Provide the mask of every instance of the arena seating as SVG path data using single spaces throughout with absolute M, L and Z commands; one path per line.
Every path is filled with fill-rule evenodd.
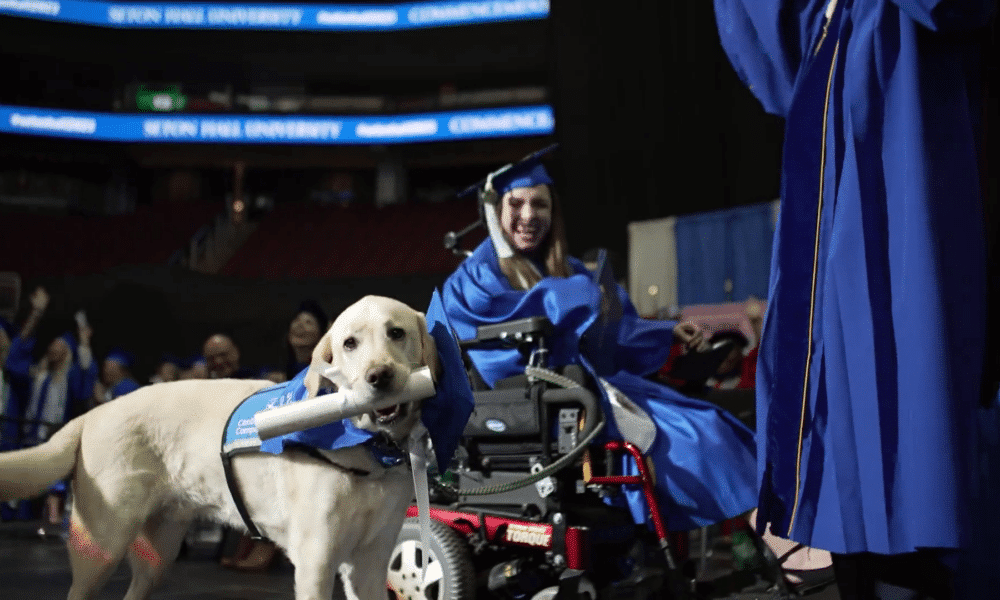
M 3 241 L 3 269 L 21 273 L 25 277 L 90 274 L 103 272 L 110 268 L 125 265 L 165 264 L 178 249 L 184 247 L 193 234 L 221 210 L 221 205 L 213 203 L 172 203 L 141 207 L 133 214 L 108 216 L 52 215 L 28 213 L 6 212 L 0 216 L 0 237 Z
M 360 277 L 446 273 L 454 269 L 460 260 L 443 249 L 442 239 L 446 232 L 458 230 L 473 222 L 477 216 L 475 202 L 450 200 L 439 203 L 409 203 L 381 208 L 359 204 L 346 206 L 299 203 L 280 204 L 260 224 L 258 228 L 221 271 L 225 275 L 273 279 Z M 464 246 L 469 249 L 486 235 L 478 231 L 468 236 Z

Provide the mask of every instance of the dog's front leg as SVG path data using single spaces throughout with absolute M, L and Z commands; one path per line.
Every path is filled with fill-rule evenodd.
M 350 557 L 349 582 L 345 582 L 345 590 L 349 599 L 354 600 L 380 600 L 386 597 L 388 564 L 401 526 L 401 518 L 397 524 L 395 519 L 389 519 L 374 540 L 358 548 L 354 556 Z M 353 596 L 348 590 L 353 590 Z
M 328 600 L 333 597 L 334 583 L 337 569 L 343 559 L 341 543 L 334 539 L 329 523 L 316 522 L 312 527 L 302 529 L 293 526 L 290 530 L 287 551 L 289 560 L 294 564 L 295 600 Z

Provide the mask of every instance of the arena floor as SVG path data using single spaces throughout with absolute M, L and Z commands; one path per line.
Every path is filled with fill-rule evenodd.
M 39 522 L 0 522 L 0 598 L 15 600 L 61 600 L 65 598 L 71 582 L 66 550 L 63 540 L 57 537 L 40 538 L 38 534 Z M 221 567 L 208 551 L 195 549 L 177 561 L 167 579 L 152 595 L 152 600 L 293 600 L 293 568 L 287 560 L 279 561 L 267 572 L 240 572 Z M 127 564 L 123 562 L 96 600 L 119 600 L 126 592 L 130 576 Z M 710 579 L 720 575 L 729 559 L 725 549 L 716 547 L 706 562 L 703 576 Z M 803 597 L 807 600 L 840 600 L 834 585 Z
M 37 533 L 39 524 L 30 522 L 0 522 L 0 590 L 0 597 L 13 600 L 61 600 L 65 598 L 71 582 L 66 548 L 62 539 L 55 537 L 41 539 Z M 266 572 L 239 572 L 221 567 L 218 562 L 207 556 L 189 556 L 178 561 L 167 579 L 152 595 L 153 600 L 293 600 L 293 569 L 286 560 Z M 101 600 L 120 600 L 126 592 L 130 576 L 127 564 L 123 562 L 97 599 Z

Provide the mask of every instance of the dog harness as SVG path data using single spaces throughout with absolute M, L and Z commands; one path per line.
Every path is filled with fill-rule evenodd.
M 376 435 L 356 427 L 348 419 L 262 441 L 259 437 L 253 416 L 258 412 L 304 399 L 307 395 L 304 380 L 307 368 L 290 381 L 265 388 L 244 399 L 231 413 L 223 433 L 221 448 L 221 457 L 227 485 L 239 513 L 252 539 L 264 539 L 250 516 L 232 466 L 232 457 L 242 454 L 260 452 L 276 454 L 286 451 L 300 451 L 355 476 L 366 477 L 373 473 L 369 470 L 340 464 L 321 452 L 320 449 L 333 450 L 357 446 L 366 446 L 375 463 L 385 469 L 408 463 L 408 457 L 401 448 L 384 434 Z

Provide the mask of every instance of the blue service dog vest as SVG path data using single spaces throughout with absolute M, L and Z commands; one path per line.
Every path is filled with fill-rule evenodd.
M 232 468 L 232 457 L 239 454 L 254 452 L 278 454 L 287 449 L 301 450 L 326 462 L 332 462 L 318 453 L 320 449 L 333 450 L 360 445 L 366 446 L 375 460 L 386 469 L 406 463 L 406 455 L 394 444 L 383 436 L 359 429 L 348 419 L 261 441 L 253 416 L 260 411 L 267 410 L 305 399 L 308 393 L 304 385 L 304 379 L 308 369 L 304 370 L 288 382 L 267 387 L 246 398 L 232 412 L 225 426 L 221 446 L 221 456 L 227 483 L 237 509 L 252 538 L 263 539 L 248 513 Z M 366 471 L 342 467 L 356 475 L 368 475 Z

